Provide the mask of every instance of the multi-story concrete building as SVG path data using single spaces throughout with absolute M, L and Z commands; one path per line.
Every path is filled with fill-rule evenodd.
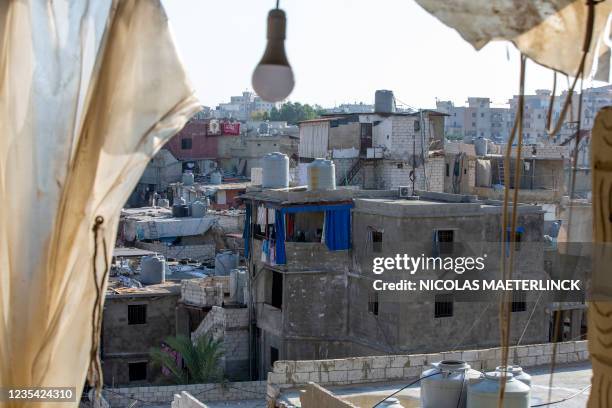
M 445 121 L 445 133 L 448 139 L 471 141 L 479 137 L 490 139 L 498 143 L 506 139 L 511 127 L 508 108 L 499 107 L 492 107 L 491 102 L 489 98 L 476 97 L 470 97 L 467 102 L 467 106 L 463 107 L 457 107 L 450 101 L 437 101 L 436 106 L 438 110 L 449 115 Z
M 473 197 L 437 193 L 418 193 L 420 200 L 398 200 L 396 191 L 337 190 L 309 191 L 291 190 L 250 191 L 243 197 L 247 206 L 245 251 L 250 274 L 252 302 L 254 308 L 256 363 L 259 375 L 263 377 L 277 359 L 304 360 L 369 355 L 431 352 L 468 347 L 498 346 L 498 309 L 484 302 L 461 302 L 452 294 L 442 291 L 411 293 L 374 290 L 373 283 L 378 277 L 372 271 L 372 257 L 400 254 L 441 254 L 456 246 L 498 241 L 501 234 L 501 205 L 476 201 Z M 515 300 L 511 341 L 516 341 L 524 329 L 523 343 L 548 342 L 549 319 L 543 303 L 533 307 L 533 292 Z M 520 245 L 519 250 L 527 252 L 543 240 L 543 212 L 539 206 L 519 205 L 518 212 L 520 242 L 534 245 Z M 515 276 L 539 276 L 543 270 L 540 258 L 527 256 L 525 252 Z M 499 261 L 490 260 L 491 271 L 495 271 Z
M 231 96 L 229 102 L 219 104 L 215 110 L 211 111 L 211 115 L 216 118 L 230 118 L 241 121 L 245 121 L 250 120 L 253 113 L 268 112 L 268 113 L 274 108 L 279 108 L 281 103 L 275 103 L 263 101 L 261 98 L 252 92 L 248 91 L 244 91 L 241 96 Z

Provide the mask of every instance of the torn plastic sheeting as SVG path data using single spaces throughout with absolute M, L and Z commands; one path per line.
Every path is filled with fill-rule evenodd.
M 455 29 L 464 39 L 477 49 L 484 47 L 489 42 L 495 40 L 507 40 L 513 42 L 519 50 L 537 63 L 564 73 L 571 76 L 575 76 L 580 62 L 587 23 L 587 2 L 583 0 L 453 0 L 446 1 L 431 0 L 416 0 L 423 8 L 448 26 Z M 597 60 L 601 57 L 600 71 L 609 68 L 609 61 L 604 61 L 608 47 L 603 45 L 604 41 L 603 36 L 609 15 L 612 10 L 612 1 L 598 3 L 595 7 L 595 19 L 589 57 L 586 62 L 585 71 L 587 75 L 591 70 L 595 52 Z M 606 72 L 598 72 L 598 77 L 606 76 Z
M 217 217 L 191 218 L 176 218 L 164 219 L 153 221 L 135 221 L 135 237 L 140 240 L 147 239 L 155 239 L 188 236 L 201 235 L 208 231 L 217 221 Z M 153 229 L 151 224 L 156 225 Z M 131 237 L 126 237 L 129 241 Z

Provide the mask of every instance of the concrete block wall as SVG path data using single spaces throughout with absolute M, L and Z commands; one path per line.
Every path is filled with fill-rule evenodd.
M 223 302 L 225 293 L 229 291 L 229 276 L 225 277 L 219 277 L 215 276 L 198 279 L 181 280 L 181 300 L 186 303 L 201 306 L 220 306 Z
M 425 166 L 425 170 L 427 178 L 427 190 L 435 192 L 444 192 L 445 170 L 445 157 L 435 157 L 429 159 Z
M 171 408 L 206 408 L 207 406 L 187 392 L 183 391 L 179 394 L 175 394 L 173 400 L 171 404 Z
M 422 154 L 422 141 L 421 130 L 415 132 L 414 127 L 414 123 L 419 120 L 419 116 L 393 116 L 392 119 L 391 145 L 391 149 L 385 153 L 385 156 L 392 158 L 404 158 L 412 154 L 414 148 L 417 155 Z M 424 119 L 419 126 L 424 127 L 423 131 L 427 142 L 429 133 L 429 127 L 428 120 Z M 427 156 L 428 146 L 425 146 L 425 156 Z
M 191 245 L 168 246 L 162 243 L 153 243 L 137 241 L 135 247 L 156 252 L 167 258 L 182 259 L 190 258 L 198 261 L 202 261 L 212 259 L 215 257 L 215 244 Z
M 419 377 L 423 371 L 431 368 L 431 363 L 451 359 L 467 361 L 475 370 L 493 370 L 500 365 L 502 352 L 500 347 L 487 349 L 456 351 L 428 354 L 374 356 L 327 360 L 295 361 L 278 361 L 274 363 L 272 372 L 268 373 L 268 387 L 274 391 L 301 386 L 311 381 L 324 386 L 359 384 Z M 553 343 L 510 347 L 510 363 L 517 364 L 525 368 L 548 364 L 552 362 Z M 588 360 L 589 356 L 586 340 L 558 343 L 556 358 L 556 362 L 561 364 Z
M 239 213 L 231 214 L 225 214 L 221 213 L 215 214 L 218 218 L 218 225 L 227 233 L 242 233 L 244 225 L 244 221 L 245 217 L 244 212 Z
M 259 399 L 264 400 L 266 395 L 266 381 L 241 381 L 239 382 L 211 383 L 212 384 L 193 384 L 166 386 L 132 387 L 122 388 L 111 388 L 103 390 L 103 395 L 112 408 L 122 408 L 131 406 L 137 400 L 144 401 L 148 403 L 159 405 L 170 405 L 174 402 L 176 393 L 182 396 L 182 392 L 187 392 L 196 399 L 201 402 L 228 401 L 250 400 Z
M 543 146 L 537 146 L 535 149 L 537 154 L 532 155 L 533 148 L 529 146 L 523 146 L 522 151 L 522 157 L 527 158 L 534 157 L 552 159 L 559 159 L 564 158 L 569 159 L 571 152 L 570 146 L 548 145 Z M 513 146 L 511 152 L 511 157 L 516 157 L 516 146 Z M 507 150 L 506 145 L 502 145 L 501 150 L 501 154 L 505 154 Z

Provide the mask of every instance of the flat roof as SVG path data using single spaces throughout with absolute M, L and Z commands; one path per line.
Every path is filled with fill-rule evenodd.
M 113 257 L 140 257 L 148 255 L 154 255 L 156 252 L 143 249 L 130 247 L 115 247 L 113 253 Z
M 109 281 L 106 293 L 106 298 L 133 297 L 144 297 L 170 295 L 180 295 L 181 291 L 181 286 L 180 282 L 167 281 L 163 283 L 151 285 L 144 285 L 140 288 L 136 287 L 127 287 L 122 285 L 120 281 L 111 277 Z

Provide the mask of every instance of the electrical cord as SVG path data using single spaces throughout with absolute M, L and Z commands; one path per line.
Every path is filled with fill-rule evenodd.
M 426 376 L 421 377 L 414 381 L 406 385 L 393 393 L 389 395 L 372 406 L 372 408 L 375 408 L 388 399 L 392 397 L 408 387 L 418 383 L 422 380 L 435 375 L 439 374 L 439 372 L 437 371 L 433 373 Z
M 555 404 L 556 404 L 567 401 L 581 394 L 591 387 L 591 385 L 588 385 L 588 386 L 577 392 L 569 396 L 559 400 L 550 402 L 542 403 L 529 406 L 532 408 L 538 407 L 549 406 Z

